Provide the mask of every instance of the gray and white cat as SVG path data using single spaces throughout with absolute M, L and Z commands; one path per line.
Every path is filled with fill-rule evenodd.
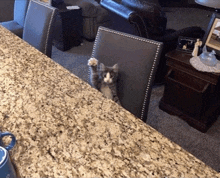
M 94 58 L 90 58 L 88 61 L 88 66 L 90 66 L 91 71 L 90 75 L 90 79 L 93 86 L 101 92 L 103 93 L 103 95 L 121 105 L 119 99 L 117 95 L 117 84 L 118 70 L 118 66 L 116 63 L 114 66 L 110 67 L 106 66 L 102 63 L 100 65 L 98 69 L 98 60 Z

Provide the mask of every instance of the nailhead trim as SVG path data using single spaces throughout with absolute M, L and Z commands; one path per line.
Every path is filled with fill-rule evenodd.
M 159 43 L 155 44 L 157 45 L 157 49 L 154 60 L 151 70 L 150 75 L 148 82 L 147 87 L 145 94 L 144 101 L 141 114 L 141 118 L 143 121 L 144 111 L 145 113 L 145 108 L 147 100 L 147 96 L 148 96 L 149 89 L 151 82 L 154 70 L 156 70 L 155 67 L 156 61 L 158 57 L 159 51 L 161 47 L 161 44 L 157 44 Z M 150 97 L 149 98 L 150 100 Z
M 147 98 L 151 82 L 153 75 L 154 70 L 156 70 L 155 67 L 159 52 L 161 47 L 161 43 L 151 40 L 146 39 L 141 37 L 139 38 L 132 35 L 127 34 L 120 32 L 111 30 L 107 28 L 100 26 L 98 30 L 94 44 L 92 53 L 92 57 L 94 57 L 94 55 L 98 39 L 100 31 L 102 30 L 105 31 L 123 36 L 137 40 L 152 44 L 157 45 L 156 55 L 155 53 L 155 55 L 153 64 L 151 69 L 150 76 L 148 81 L 146 90 L 144 100 L 143 106 L 142 107 L 141 118 L 143 121 L 144 111 L 145 113 L 145 108 L 147 100 Z M 89 69 L 88 75 L 88 79 L 89 81 L 90 71 Z

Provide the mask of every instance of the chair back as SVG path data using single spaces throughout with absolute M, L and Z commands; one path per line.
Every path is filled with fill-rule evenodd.
M 23 35 L 23 39 L 43 53 L 47 55 L 49 57 L 51 57 L 52 47 L 52 42 L 54 34 L 54 24 L 56 16 L 58 12 L 58 10 L 57 9 L 46 4 L 38 1 L 31 0 L 28 7 L 27 14 L 25 19 Z
M 161 52 L 163 44 L 159 42 L 136 36 L 121 32 L 102 27 L 99 28 L 93 48 L 92 57 L 96 58 L 99 62 L 104 64 L 107 66 L 112 66 L 117 63 L 119 66 L 118 84 L 117 88 L 118 92 L 118 96 L 123 107 L 144 121 L 146 121 L 147 117 L 149 102 L 155 74 L 160 57 Z
M 23 28 L 24 24 L 25 19 L 28 6 L 29 2 L 29 0 L 15 0 L 14 5 L 14 21 L 15 21 L 20 25 L 21 25 Z

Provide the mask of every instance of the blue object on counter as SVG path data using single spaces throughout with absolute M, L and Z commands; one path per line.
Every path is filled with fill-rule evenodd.
M 13 148 L 16 143 L 16 139 L 14 135 L 12 133 L 8 132 L 1 132 L 0 130 L 0 146 L 3 147 L 8 151 Z M 6 146 L 4 144 L 2 140 L 3 136 L 4 138 L 6 136 L 11 136 L 11 140 L 12 139 L 10 143 Z
M 3 178 L 17 178 L 15 170 L 11 162 L 8 151 L 4 148 L 0 146 L 0 177 Z

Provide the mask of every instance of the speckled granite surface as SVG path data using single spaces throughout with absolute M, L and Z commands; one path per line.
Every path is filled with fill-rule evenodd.
M 19 171 L 20 176 L 25 177 L 160 177 L 164 176 L 175 177 L 220 177 L 218 173 L 190 154 L 177 145 L 173 143 L 155 130 L 110 100 L 105 99 L 101 94 L 57 64 L 0 26 L 0 128 L 3 131 L 11 131 L 17 138 L 17 143 L 11 152 L 11 156 Z

